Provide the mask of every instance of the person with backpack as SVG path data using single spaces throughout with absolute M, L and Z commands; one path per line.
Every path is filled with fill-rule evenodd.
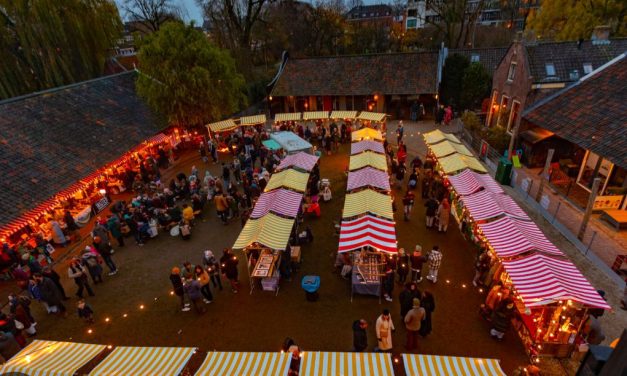
M 81 258 L 81 262 L 84 267 L 86 267 L 89 273 L 94 284 L 102 283 L 103 281 L 102 277 L 103 269 L 98 255 L 94 248 L 87 246 L 84 250 Z

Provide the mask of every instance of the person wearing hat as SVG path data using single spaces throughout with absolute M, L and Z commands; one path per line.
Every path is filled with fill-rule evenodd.
M 392 340 L 392 333 L 395 329 L 394 325 L 392 321 L 390 313 L 388 309 L 384 309 L 381 315 L 377 318 L 375 328 L 378 345 L 375 351 L 380 351 L 387 352 L 391 351 L 393 347 Z
M 422 321 L 425 317 L 426 313 L 424 308 L 421 307 L 419 298 L 413 298 L 413 307 L 406 315 L 404 319 L 405 326 L 407 330 L 407 338 L 406 347 L 408 351 L 412 351 L 417 347 L 418 341 L 418 337 L 421 326 Z
M 399 277 L 399 283 L 404 284 L 406 281 L 407 275 L 409 272 L 410 265 L 409 264 L 410 260 L 404 249 L 405 248 L 399 248 L 399 255 L 397 265 L 397 273 Z
M 183 281 L 181 277 L 180 270 L 178 267 L 173 267 L 171 271 L 170 277 L 169 277 L 173 287 L 174 294 L 180 298 L 180 302 L 181 310 L 184 312 L 190 311 L 190 303 L 185 303 L 185 290 L 183 285 Z
M 421 276 L 423 264 L 427 261 L 426 257 L 422 255 L 422 248 L 420 245 L 416 245 L 413 253 L 410 258 L 412 275 L 412 281 L 419 284 L 422 280 L 422 276 Z

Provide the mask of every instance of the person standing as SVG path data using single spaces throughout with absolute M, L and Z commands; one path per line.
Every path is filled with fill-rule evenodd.
M 407 330 L 407 338 L 406 347 L 408 351 L 412 351 L 417 347 L 418 341 L 418 337 L 422 322 L 426 315 L 425 309 L 420 306 L 420 300 L 417 298 L 413 298 L 413 305 L 412 309 L 408 312 L 404 318 L 404 322 Z
M 82 266 L 86 267 L 91 277 L 94 284 L 103 283 L 102 275 L 103 269 L 101 265 L 102 260 L 99 260 L 98 255 L 95 250 L 91 246 L 87 246 L 83 252 L 81 259 Z
M 404 134 L 404 129 L 403 122 L 404 121 L 400 120 L 397 126 L 396 134 L 397 138 L 397 146 L 402 141 Z
M 48 228 L 52 235 L 52 239 L 54 243 L 63 247 L 67 244 L 67 240 L 63 232 L 59 223 L 55 220 L 51 218 L 49 222 L 48 223 Z
M 492 328 L 490 331 L 491 336 L 499 341 L 503 339 L 505 333 L 511 325 L 511 319 L 514 313 L 514 303 L 512 299 L 508 298 L 500 302 L 496 309 L 492 313 L 491 317 L 492 321 Z
M 114 214 L 109 216 L 107 223 L 107 228 L 110 232 L 113 237 L 117 240 L 119 247 L 124 247 L 124 234 L 122 233 L 121 222 L 119 217 Z
M 93 241 L 93 245 L 96 250 L 100 255 L 110 270 L 109 275 L 115 275 L 118 271 L 117 267 L 112 258 L 113 250 L 109 243 L 103 243 L 101 238 L 99 236 L 95 236 Z
M 420 297 L 420 292 L 417 288 L 417 285 L 414 283 L 406 283 L 403 291 L 399 295 L 400 307 L 401 319 L 404 319 L 406 314 L 411 310 L 413 304 L 413 300 Z
M 435 309 L 435 300 L 433 294 L 427 291 L 423 291 L 420 298 L 420 305 L 424 308 L 425 312 L 425 316 L 421 325 L 419 333 L 422 337 L 425 337 L 431 333 L 432 329 L 432 314 Z
M 201 287 L 200 283 L 197 279 L 191 278 L 192 279 L 187 279 L 184 285 L 184 289 L 188 296 L 197 313 L 200 314 L 205 313 L 205 309 L 200 303 L 202 298 Z
M 426 278 L 434 283 L 438 282 L 437 281 L 437 277 L 443 255 L 439 250 L 439 246 L 435 245 L 429 253 L 428 258 L 429 272 Z
M 415 283 L 420 283 L 422 280 L 422 269 L 423 265 L 427 260 L 422 254 L 422 248 L 420 245 L 416 245 L 413 253 L 410 259 L 411 264 L 412 276 L 412 281 Z
M 380 351 L 387 352 L 391 351 L 393 347 L 392 338 L 392 332 L 396 330 L 392 321 L 390 313 L 388 309 L 384 309 L 381 315 L 377 319 L 375 328 L 378 345 L 375 351 Z
M 50 309 L 56 306 L 60 314 L 65 315 L 66 313 L 66 309 L 62 302 L 62 297 L 60 292 L 54 282 L 50 279 L 45 277 L 40 274 L 36 273 L 34 276 L 34 280 L 37 287 L 41 296 L 41 300 L 47 304 Z
M 76 295 L 81 299 L 83 298 L 83 292 L 85 288 L 90 296 L 95 296 L 95 295 L 88 282 L 87 271 L 85 267 L 81 264 L 81 260 L 75 256 L 70 262 L 68 269 L 68 277 L 73 279 L 78 288 Z
M 397 266 L 397 273 L 399 277 L 399 283 L 404 284 L 406 281 L 410 266 L 409 263 L 409 257 L 405 252 L 404 248 L 400 248 L 399 251 L 399 256 Z
M 211 303 L 213 299 L 213 295 L 212 294 L 209 286 L 210 282 L 210 278 L 206 270 L 204 270 L 202 266 L 198 265 L 195 268 L 195 274 L 200 284 L 200 291 L 204 298 L 204 303 L 207 304 Z
M 224 225 L 228 225 L 228 220 L 227 216 L 228 214 L 229 206 L 226 193 L 222 191 L 222 193 L 216 196 L 215 199 L 216 210 Z
M 367 348 L 367 334 L 366 330 L 368 325 L 365 319 L 361 319 L 353 322 L 352 328 L 353 330 L 353 348 L 355 352 L 364 352 Z
M 79 230 L 79 228 L 69 210 L 65 210 L 63 221 L 65 222 L 67 231 L 69 234 L 76 237 L 76 239 L 80 239 L 81 237 Z
M 431 228 L 433 227 L 436 214 L 437 210 L 439 206 L 437 201 L 432 197 L 430 196 L 427 200 L 424 205 L 426 209 L 426 228 L 430 229 Z
M 218 288 L 222 292 L 223 288 L 221 281 L 220 263 L 218 261 L 211 250 L 205 250 L 204 253 L 202 262 L 209 274 L 212 283 L 214 288 Z
M 408 189 L 403 199 L 404 211 L 404 219 L 405 221 L 409 221 L 411 212 L 414 204 L 415 195 L 412 191 Z
M 224 253 L 220 260 L 221 267 L 224 274 L 229 281 L 231 285 L 233 293 L 239 293 L 238 270 L 238 260 L 236 256 L 232 254 L 230 248 L 225 248 Z
M 180 272 L 180 268 L 176 267 L 172 267 L 171 273 L 169 277 L 174 290 L 173 291 L 175 295 L 179 297 L 181 309 L 184 313 L 190 310 L 190 304 L 185 302 L 185 291 L 182 280 Z
M 383 281 L 384 299 L 389 302 L 393 302 L 392 295 L 394 284 L 394 269 L 392 263 L 388 262 L 386 266 L 385 276 L 383 277 Z
M 438 232 L 446 232 L 447 230 L 450 218 L 450 205 L 447 198 L 444 198 L 440 204 L 437 210 L 438 220 Z

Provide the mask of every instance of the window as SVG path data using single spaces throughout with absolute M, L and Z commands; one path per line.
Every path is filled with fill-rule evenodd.
M 515 62 L 511 62 L 508 74 L 508 76 L 507 80 L 509 81 L 513 81 L 515 77 L 517 63 Z
M 593 71 L 593 67 L 592 64 L 588 63 L 584 63 L 586 64 L 583 64 L 583 70 L 585 74 L 589 74 Z
M 511 134 L 517 122 L 520 109 L 520 102 L 516 101 L 513 101 L 513 103 L 508 122 L 507 128 L 507 132 Z
M 491 128 L 492 124 L 492 120 L 494 119 L 494 115 L 496 112 L 498 108 L 497 101 L 498 95 L 498 91 L 495 90 L 492 96 L 490 103 L 490 107 L 486 121 L 486 126 Z
M 505 126 L 501 122 L 506 120 L 502 119 L 502 115 L 507 111 L 507 109 L 509 102 L 509 97 L 504 95 L 503 95 L 501 99 L 501 103 L 498 109 L 498 114 L 496 124 L 501 126 Z
M 413 29 L 417 27 L 417 19 L 408 19 L 406 23 L 406 28 L 409 29 Z
M 579 78 L 579 73 L 576 69 L 569 72 L 569 78 L 572 80 L 578 80 Z
M 547 63 L 545 67 L 546 68 L 546 72 L 547 76 L 555 76 L 556 74 L 555 67 L 553 63 Z
M 480 56 L 478 54 L 474 54 L 472 55 L 471 56 L 471 61 L 472 63 L 477 62 L 481 61 L 480 60 Z

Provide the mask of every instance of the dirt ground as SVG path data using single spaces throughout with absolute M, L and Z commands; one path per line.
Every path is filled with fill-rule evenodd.
M 315 239 L 313 243 L 304 246 L 302 264 L 290 283 L 282 280 L 279 295 L 257 289 L 250 295 L 243 257 L 239 252 L 242 292 L 234 295 L 226 285 L 224 291 L 213 290 L 214 300 L 204 315 L 180 311 L 177 299 L 170 295 L 171 287 L 168 277 L 171 268 L 188 260 L 194 263 L 200 262 L 203 249 L 211 249 L 220 257 L 223 248 L 232 246 L 241 228 L 238 219 L 224 227 L 218 220 L 213 205 L 209 204 L 205 214 L 206 222 L 199 221 L 189 242 L 162 233 L 143 247 L 136 246 L 130 238 L 125 248 L 116 247 L 114 258 L 121 270 L 115 277 L 105 277 L 104 283 L 95 287 L 96 296 L 88 299 L 96 313 L 96 323 L 88 326 L 79 320 L 74 312 L 75 298 L 67 302 L 72 314 L 67 318 L 48 316 L 36 303 L 34 312 L 39 321 L 37 338 L 121 345 L 166 346 L 195 346 L 205 350 L 278 351 L 285 337 L 292 337 L 306 351 L 350 351 L 352 344 L 351 323 L 362 317 L 369 322 L 369 351 L 375 347 L 374 322 L 383 308 L 390 308 L 397 331 L 393 337 L 395 354 L 404 352 L 405 330 L 400 320 L 398 297 L 401 287 L 396 284 L 393 303 L 381 302 L 376 297 L 356 295 L 350 302 L 350 283 L 339 277 L 332 266 L 339 241 L 333 229 L 333 222 L 339 220 L 346 186 L 345 168 L 348 162 L 349 147 L 345 144 L 336 155 L 321 157 L 321 177 L 332 180 L 333 201 L 322 204 L 322 218 L 307 219 L 302 226 L 311 226 Z M 401 212 L 396 213 L 398 246 L 409 250 L 419 243 L 426 249 L 438 244 L 444 255 L 437 285 L 425 280 L 418 286 L 435 294 L 436 307 L 433 318 L 433 334 L 420 341 L 418 353 L 430 354 L 498 358 L 507 374 L 528 362 L 523 347 L 515 332 L 510 331 L 503 342 L 496 342 L 488 336 L 489 325 L 478 316 L 478 309 L 485 296 L 471 285 L 475 253 L 472 245 L 465 241 L 454 224 L 445 235 L 427 230 L 424 225 L 424 209 L 418 199 L 410 222 L 403 222 Z M 165 175 L 170 176 L 182 171 L 189 173 L 192 165 L 218 173 L 218 165 L 204 166 L 195 153 L 191 152 L 184 155 Z M 299 280 L 305 275 L 321 276 L 320 301 L 307 303 Z M 625 323 L 624 310 L 604 315 L 603 322 L 609 338 Z M 409 161 L 424 148 L 419 132 L 423 128 L 406 126 L 406 134 L 412 133 Z M 72 297 L 76 287 L 66 278 L 66 264 L 60 264 L 55 269 L 64 276 L 65 288 Z M 597 288 L 605 288 L 603 278 L 591 270 L 581 268 Z M 542 226 L 553 241 L 579 264 L 576 253 L 569 252 L 567 244 L 558 243 L 548 226 Z M 16 288 L 12 283 L 2 283 L 2 291 Z M 609 295 L 610 305 L 617 307 L 616 294 Z M 396 190 L 397 207 L 401 208 L 400 191 Z

